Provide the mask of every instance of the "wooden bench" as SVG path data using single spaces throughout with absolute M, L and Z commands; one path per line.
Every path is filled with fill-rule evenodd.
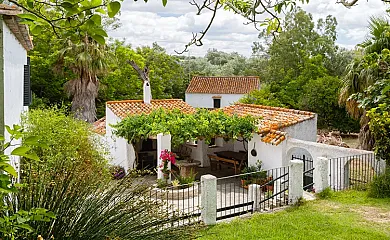
M 209 157 L 210 161 L 216 161 L 217 163 L 217 168 L 221 169 L 221 163 L 223 164 L 227 164 L 235 166 L 234 167 L 235 174 L 237 174 L 237 170 L 239 171 L 238 173 L 241 172 L 243 165 L 243 160 L 239 160 L 233 159 L 224 158 L 214 155 L 210 154 L 206 155 Z

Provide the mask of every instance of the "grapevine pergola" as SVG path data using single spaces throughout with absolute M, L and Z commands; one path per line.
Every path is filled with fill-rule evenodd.
M 196 139 L 201 139 L 207 142 L 216 137 L 221 137 L 228 139 L 236 140 L 241 137 L 243 139 L 250 140 L 253 134 L 258 129 L 257 124 L 259 119 L 249 115 L 245 116 L 231 115 L 227 114 L 221 110 L 211 111 L 204 109 L 199 109 L 193 114 L 183 113 L 179 110 L 168 111 L 161 108 L 153 111 L 149 114 L 133 115 L 127 117 L 119 123 L 112 126 L 116 129 L 114 132 L 117 136 L 125 138 L 128 142 L 133 144 L 141 140 L 147 139 L 160 133 L 171 135 L 171 142 L 174 147 L 182 144 L 189 140 Z

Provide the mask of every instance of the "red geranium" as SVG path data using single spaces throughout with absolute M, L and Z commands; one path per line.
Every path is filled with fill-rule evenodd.
M 166 174 L 170 173 L 170 170 L 168 170 L 168 162 L 172 162 L 170 163 L 174 164 L 176 163 L 176 159 L 175 154 L 170 151 L 169 152 L 166 148 L 165 150 L 161 151 L 160 157 L 162 161 L 162 162 L 159 167 L 160 168 L 162 168 L 161 171 Z
M 162 151 L 161 152 L 160 157 L 162 161 L 169 161 L 173 164 L 177 163 L 176 162 L 176 158 L 174 153 L 166 149 Z

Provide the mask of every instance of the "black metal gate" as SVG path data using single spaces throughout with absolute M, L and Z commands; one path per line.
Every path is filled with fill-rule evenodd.
M 267 171 L 267 175 L 270 176 L 269 181 L 265 183 L 260 186 L 260 192 L 256 193 L 256 197 L 259 197 L 259 204 L 258 209 L 261 211 L 269 211 L 275 208 L 284 206 L 289 204 L 288 196 L 289 182 L 289 167 L 283 167 L 279 168 L 273 169 Z
M 384 162 L 376 158 L 375 154 L 371 153 L 366 154 L 350 156 L 334 158 L 330 159 L 330 171 L 329 175 L 330 179 L 330 185 L 333 190 L 336 191 L 347 189 L 352 189 L 363 190 L 367 188 L 370 183 L 371 183 L 375 176 L 382 174 L 385 168 Z
M 314 168 L 313 166 L 313 162 L 312 158 L 308 157 L 305 155 L 300 156 L 296 155 L 292 155 L 292 159 L 290 160 L 299 160 L 303 161 L 303 187 L 304 190 L 312 191 L 313 189 L 314 182 L 313 181 L 313 172 Z
M 253 200 L 251 200 L 248 194 L 248 186 L 243 179 L 246 179 L 253 175 L 256 175 L 256 173 L 249 173 L 247 174 L 242 174 L 219 178 L 217 180 L 217 220 L 221 220 L 249 213 L 253 213 Z
M 278 207 L 288 205 L 289 167 L 282 167 L 279 168 L 263 171 L 254 172 L 220 178 L 217 181 L 217 220 L 220 220 L 254 212 L 255 210 L 260 211 L 268 211 Z M 249 186 L 251 185 L 256 187 L 252 190 Z

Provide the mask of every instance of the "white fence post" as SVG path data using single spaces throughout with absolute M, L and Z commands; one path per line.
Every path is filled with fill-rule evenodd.
M 212 225 L 216 224 L 217 212 L 217 179 L 215 176 L 211 175 L 207 174 L 209 175 L 202 175 L 201 178 L 201 218 L 203 222 L 207 225 Z
M 291 160 L 290 162 L 289 177 L 289 189 L 288 191 L 289 203 L 295 204 L 301 197 L 303 197 L 303 161 L 299 160 Z
M 261 186 L 257 184 L 250 184 L 248 187 L 248 195 L 249 201 L 253 201 L 253 211 L 254 211 L 258 210 L 260 206 L 261 194 Z
M 314 188 L 316 193 L 322 192 L 325 188 L 329 187 L 329 161 L 327 158 L 323 157 L 318 157 L 317 159 L 313 161 L 313 165 L 314 169 L 313 172 L 313 176 Z
M 171 151 L 171 135 L 165 135 L 161 133 L 159 134 L 157 134 L 157 166 L 158 170 L 157 175 L 157 179 L 164 179 L 163 173 L 159 167 L 162 162 L 161 158 L 160 157 L 161 151 L 165 150 Z M 171 182 L 171 174 L 169 174 L 168 184 L 169 183 Z M 172 169 L 171 168 L 171 164 L 169 161 L 168 166 L 168 170 Z

